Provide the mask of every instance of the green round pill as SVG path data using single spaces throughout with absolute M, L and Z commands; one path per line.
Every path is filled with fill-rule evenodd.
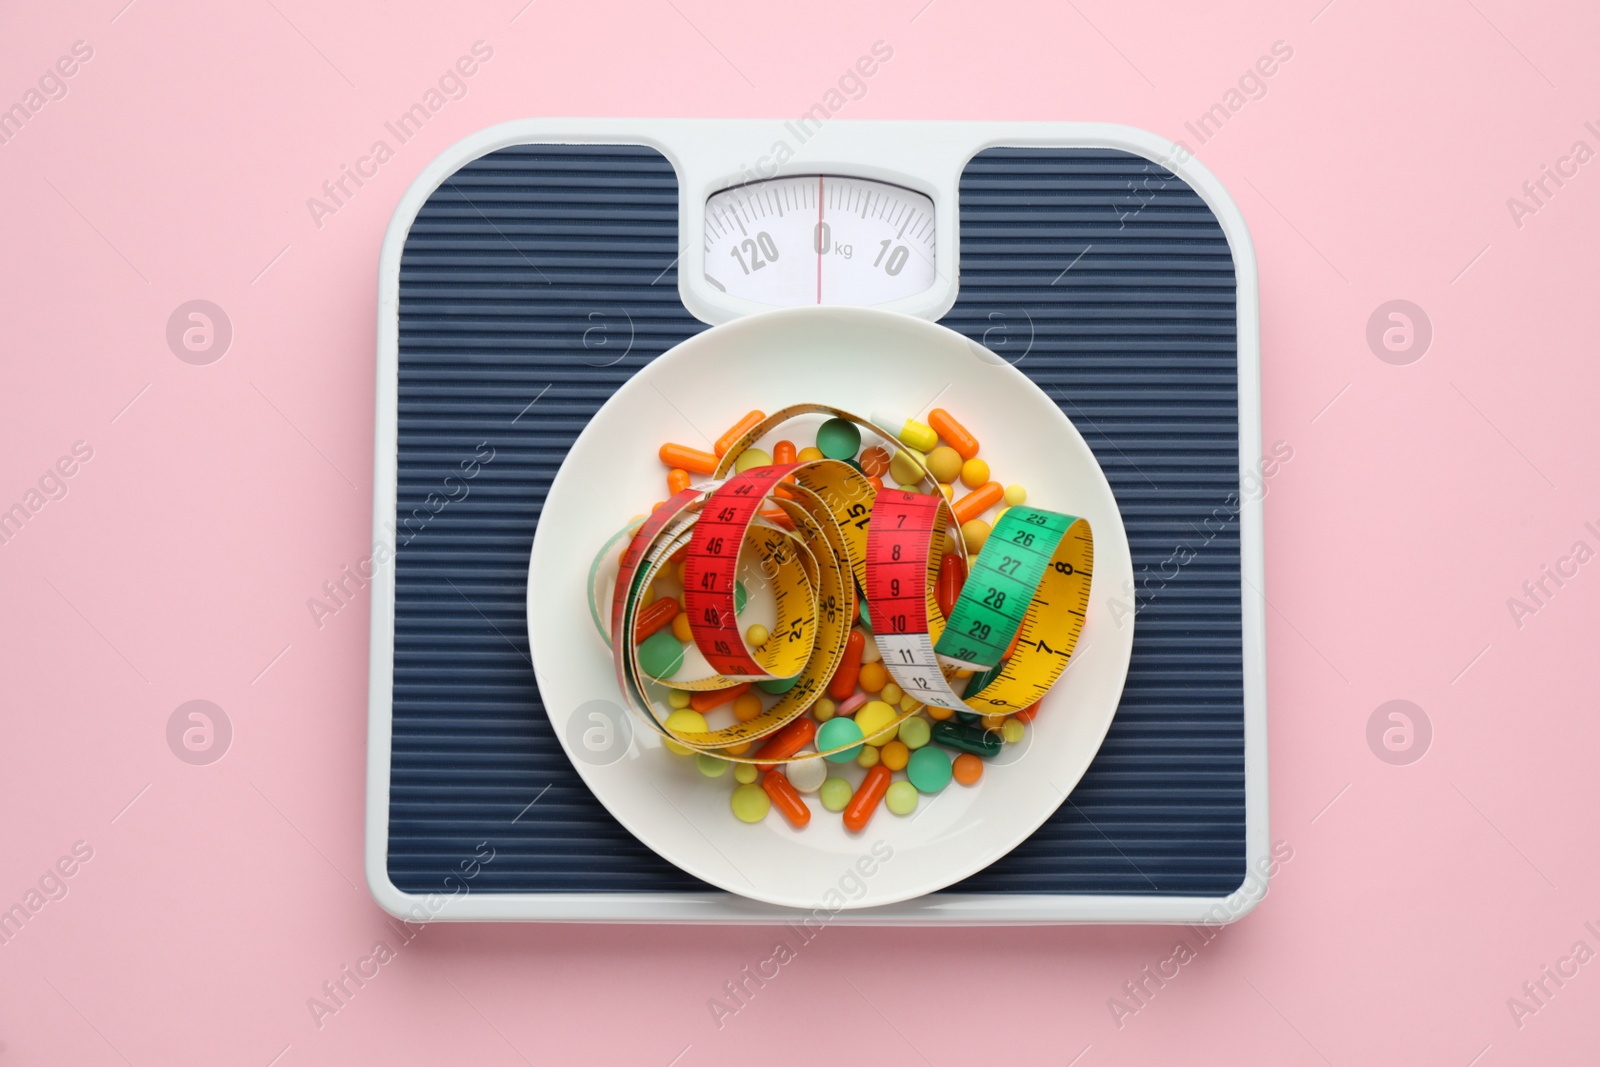
M 734 765 L 733 776 L 736 782 L 743 784 L 752 784 L 756 782 L 760 774 L 754 764 L 740 762 Z
M 819 798 L 826 809 L 835 812 L 842 811 L 848 804 L 854 792 L 849 782 L 843 778 L 831 777 L 825 780 L 819 790 Z
M 888 788 L 885 798 L 886 805 L 893 814 L 902 816 L 910 814 L 916 809 L 919 799 L 918 790 L 911 782 L 902 780 L 893 782 Z
M 727 760 L 709 754 L 701 753 L 696 756 L 697 766 L 701 774 L 709 778 L 718 778 L 727 772 L 729 765 Z
M 950 756 L 940 748 L 929 746 L 920 748 L 911 754 L 906 769 L 910 784 L 923 793 L 938 793 L 948 785 L 952 776 L 952 764 Z
M 796 685 L 801 675 L 797 674 L 789 678 L 784 678 L 758 681 L 754 683 L 756 688 L 770 694 L 779 694 L 786 693 Z
M 826 457 L 839 460 L 853 459 L 860 447 L 861 438 L 860 431 L 854 423 L 840 418 L 830 418 L 817 429 L 816 446 Z
M 835 717 L 822 724 L 816 735 L 816 745 L 819 752 L 826 752 L 844 745 L 855 746 L 826 756 L 827 760 L 838 763 L 848 762 L 859 754 L 864 735 L 861 729 L 852 719 L 845 717 Z
M 747 823 L 756 823 L 764 819 L 771 805 L 770 797 L 759 785 L 745 784 L 737 787 L 733 792 L 731 798 L 731 807 L 736 817 Z
M 736 580 L 735 601 L 736 613 L 743 613 L 748 599 L 748 591 L 743 580 Z
M 900 724 L 897 737 L 908 749 L 915 750 L 920 749 L 928 743 L 931 737 L 931 728 L 927 720 L 919 717 L 913 717 L 907 719 Z
M 648 675 L 654 678 L 666 678 L 676 673 L 683 664 L 684 648 L 668 629 L 662 629 L 647 638 L 638 647 L 638 660 L 640 668 Z

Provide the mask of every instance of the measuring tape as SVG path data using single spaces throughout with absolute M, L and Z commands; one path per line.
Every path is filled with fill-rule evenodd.
M 875 489 L 852 463 L 828 459 L 770 465 L 730 475 L 739 454 L 782 423 L 801 415 L 822 414 L 850 421 L 899 448 L 892 432 L 827 405 L 801 404 L 780 410 L 752 427 L 724 453 L 710 481 L 678 492 L 643 519 L 622 553 L 612 598 L 609 634 L 620 691 L 634 712 L 662 735 L 687 748 L 739 762 L 784 763 L 800 757 L 792 754 L 728 753 L 725 749 L 770 738 L 799 718 L 819 698 L 841 662 L 856 614 L 856 589 L 866 590 L 874 632 L 886 666 L 913 704 L 898 711 L 895 726 L 927 704 L 988 714 L 1016 712 L 1035 702 L 1061 674 L 1081 630 L 1092 572 L 1092 541 L 1086 521 L 1032 508 L 1010 508 L 993 531 L 947 621 L 939 610 L 935 588 L 946 534 L 954 518 L 930 471 L 909 451 L 931 494 Z M 712 672 L 699 678 L 651 678 L 640 665 L 635 630 L 651 581 L 681 558 L 688 631 Z M 747 682 L 786 682 L 773 705 L 752 720 L 713 730 L 686 732 L 665 727 L 671 708 L 659 708 L 649 696 L 651 682 L 689 691 L 721 690 Z M 760 648 L 751 648 L 737 617 L 739 575 L 755 566 L 772 591 L 777 618 Z M 1017 650 L 974 699 L 963 702 L 947 680 L 956 669 L 992 672 L 1015 639 Z M 591 609 L 599 621 L 599 564 L 590 569 Z M 1040 608 L 1071 603 L 1075 609 L 1039 613 Z M 965 561 L 965 547 L 957 537 L 951 549 Z
M 843 461 L 825 459 L 756 469 L 677 494 L 647 517 L 624 551 L 614 589 L 611 633 L 620 689 L 634 710 L 661 734 L 692 750 L 713 751 L 768 737 L 793 722 L 819 697 L 841 661 L 856 613 L 855 574 L 865 577 L 865 545 L 873 488 L 859 471 Z M 699 679 L 672 678 L 663 684 L 694 691 L 721 689 L 746 681 L 793 681 L 760 717 L 717 730 L 690 732 L 666 729 L 664 714 L 645 696 L 645 679 L 633 634 L 649 583 L 682 551 L 685 608 L 694 642 L 716 673 Z M 751 650 L 737 621 L 737 580 L 741 563 L 755 562 L 772 588 L 778 617 L 761 649 Z M 795 527 L 792 533 L 772 525 L 761 513 L 768 502 L 776 505 Z M 733 755 L 717 750 L 719 756 L 739 762 L 782 763 L 799 756 Z M 915 706 L 897 716 L 896 725 L 915 712 Z
M 1093 569 L 1093 533 L 1084 519 L 1024 506 L 1008 508 L 985 541 L 947 621 L 940 612 L 935 592 L 939 558 L 935 550 L 948 524 L 949 504 L 942 498 L 896 490 L 877 493 L 868 535 L 866 592 L 874 633 L 887 668 L 901 688 L 926 704 L 957 711 L 1004 715 L 1020 711 L 1040 699 L 1062 673 L 1075 647 L 1086 616 Z M 948 676 L 955 668 L 987 673 L 1000 664 L 1015 638 L 1016 649 L 1001 671 L 968 700 L 955 693 Z

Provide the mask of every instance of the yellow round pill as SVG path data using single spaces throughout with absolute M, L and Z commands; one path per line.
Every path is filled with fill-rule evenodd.
M 734 765 L 733 776 L 736 781 L 746 785 L 754 783 L 758 776 L 758 770 L 754 764 L 746 763 L 739 763 Z
M 813 446 L 808 446 L 799 450 L 796 457 L 799 462 L 811 462 L 825 458 L 824 454 L 817 448 Z
M 877 765 L 881 759 L 879 749 L 871 745 L 863 745 L 856 759 L 857 764 L 864 768 L 870 768 Z
M 986 461 L 974 457 L 963 464 L 961 470 L 961 481 L 969 488 L 977 489 L 989 480 L 990 470 Z
M 764 625 L 754 624 L 747 629 L 745 637 L 750 646 L 756 648 L 761 648 L 766 644 L 770 636 L 768 629 Z
M 1018 483 L 1006 487 L 1003 496 L 1004 501 L 1007 506 L 1017 506 L 1025 503 L 1027 496 L 1026 489 Z
M 881 688 L 881 699 L 885 702 L 891 704 L 896 704 L 902 699 L 903 691 L 896 683 L 890 682 L 886 682 Z
M 734 463 L 734 470 L 739 473 L 758 467 L 769 466 L 773 463 L 770 454 L 762 449 L 750 448 L 739 454 Z
M 856 713 L 854 720 L 869 745 L 881 745 L 893 739 L 897 732 L 897 726 L 891 725 L 898 716 L 896 708 L 884 700 L 875 700 L 866 702 Z
M 1008 716 L 1002 728 L 1002 735 L 1005 742 L 1014 744 L 1022 740 L 1026 732 L 1025 724 L 1013 717 Z
M 671 627 L 673 635 L 681 642 L 687 643 L 691 641 L 693 637 L 687 614 L 681 611 L 672 620 Z
M 955 490 L 953 485 L 946 483 L 939 483 L 939 489 L 943 496 L 948 500 L 954 500 Z
M 670 731 L 678 733 L 688 733 L 705 732 L 708 728 L 706 718 L 700 713 L 688 708 L 683 708 L 672 712 L 663 722 L 664 727 Z M 692 755 L 694 751 L 669 738 L 663 738 L 663 742 L 669 750 L 681 755 Z
M 902 712 L 909 712 L 917 706 L 918 702 L 912 695 L 906 693 L 899 702 L 899 707 Z
M 691 698 L 690 692 L 685 690 L 668 689 L 667 699 L 669 706 L 675 709 L 682 709 L 690 706 Z
M 992 530 L 988 523 L 980 519 L 973 519 L 961 526 L 961 533 L 968 552 L 974 553 L 981 550 Z
M 923 458 L 918 453 L 915 460 L 912 453 L 906 450 L 902 449 L 897 451 L 891 462 L 890 469 L 890 475 L 898 484 L 915 486 L 920 483 L 924 476 L 916 461 Z
M 953 483 L 960 475 L 963 463 L 960 454 L 952 447 L 946 445 L 935 448 L 927 454 L 927 465 L 936 478 L 943 483 Z
M 812 706 L 812 714 L 818 722 L 825 722 L 834 717 L 836 710 L 836 703 L 828 698 L 821 698 Z

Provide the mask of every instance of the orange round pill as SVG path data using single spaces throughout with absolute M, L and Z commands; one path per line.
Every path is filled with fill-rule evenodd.
M 904 743 L 894 739 L 880 748 L 880 763 L 892 771 L 899 771 L 905 768 L 909 760 L 910 750 Z
M 862 470 L 868 476 L 881 476 L 889 471 L 891 460 L 890 454 L 884 448 L 877 446 L 867 448 L 862 452 L 858 460 Z
M 969 753 L 963 753 L 954 760 L 952 768 L 954 779 L 962 785 L 972 785 L 978 782 L 982 776 L 983 770 L 983 763 L 980 758 Z
M 740 722 L 749 722 L 759 717 L 762 713 L 762 703 L 759 697 L 751 692 L 747 692 L 733 701 L 732 710 L 735 718 Z
M 858 674 L 858 683 L 862 690 L 868 693 L 876 693 L 881 691 L 888 682 L 888 672 L 880 660 L 868 663 L 863 663 Z

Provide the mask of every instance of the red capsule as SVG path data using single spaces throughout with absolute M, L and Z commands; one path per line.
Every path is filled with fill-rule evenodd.
M 774 769 L 765 773 L 761 782 L 762 787 L 771 800 L 774 807 L 797 829 L 805 827 L 810 822 L 811 813 L 809 808 L 782 771 Z
M 635 641 L 639 643 L 669 624 L 678 613 L 679 606 L 675 598 L 665 597 L 652 602 L 640 611 L 636 618 L 635 627 Z
M 948 621 L 951 615 L 967 576 L 966 564 L 957 553 L 951 552 L 944 556 L 941 563 L 937 587 L 937 601 L 941 612 Z
M 755 754 L 755 759 L 785 760 L 796 754 L 814 739 L 817 729 L 817 722 L 809 717 L 802 716 L 770 736 Z M 757 769 L 763 772 L 771 771 L 777 764 L 757 762 Z
M 857 685 L 865 642 L 864 634 L 853 630 L 849 636 L 842 659 L 828 686 L 829 697 L 837 701 L 847 700 L 854 692 Z
M 868 770 L 861 784 L 857 789 L 843 812 L 843 820 L 848 831 L 859 832 L 865 828 L 886 793 L 893 778 L 893 772 L 880 762 Z

